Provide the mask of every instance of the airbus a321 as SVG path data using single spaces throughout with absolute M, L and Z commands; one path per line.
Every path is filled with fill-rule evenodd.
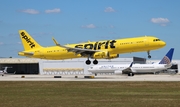
M 59 44 L 58 43 L 54 38 L 53 40 L 56 44 L 57 45 L 48 47 L 44 47 L 39 44 L 24 30 L 19 30 L 19 34 L 22 41 L 22 43 L 24 47 L 24 51 L 19 52 L 18 55 L 24 56 L 32 58 L 37 58 L 55 60 L 59 60 L 76 58 L 85 57 L 87 58 L 86 63 L 87 65 L 91 64 L 90 58 L 94 59 L 93 64 L 98 64 L 98 60 L 96 59 L 110 59 L 119 57 L 119 54 L 137 52 L 142 52 L 144 51 L 148 53 L 148 57 L 151 58 L 150 53 L 151 50 L 156 50 L 161 48 L 165 46 L 166 44 L 165 42 L 156 37 L 151 36 L 147 36 L 130 38 L 119 39 L 111 40 L 107 40 L 92 42 L 89 41 L 84 43 L 72 44 L 63 45 Z
M 93 74 L 97 75 L 99 73 L 106 73 L 123 74 L 128 74 L 128 76 L 134 76 L 134 74 L 139 73 L 155 73 L 159 71 L 164 70 L 171 67 L 172 65 L 171 63 L 174 50 L 174 48 L 171 48 L 168 52 L 163 58 L 160 62 L 155 63 L 151 64 L 135 64 L 131 63 L 130 65 L 128 64 L 111 64 L 99 65 L 95 65 L 89 68 L 88 71 L 92 73 Z

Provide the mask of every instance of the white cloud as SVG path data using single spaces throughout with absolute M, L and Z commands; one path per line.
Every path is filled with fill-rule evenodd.
M 159 24 L 162 26 L 165 26 L 170 22 L 169 19 L 165 18 L 152 18 L 151 21 L 152 23 Z
M 108 7 L 103 11 L 106 12 L 115 12 L 115 11 L 112 7 Z
M 26 10 L 21 10 L 21 12 L 31 14 L 37 14 L 41 13 L 37 10 L 31 9 L 24 9 Z
M 95 28 L 97 27 L 93 24 L 88 24 L 90 25 L 83 25 L 80 27 L 85 28 Z
M 111 28 L 114 28 L 114 26 L 112 25 L 108 26 Z
M 23 44 L 21 42 L 17 42 L 17 44 Z
M 58 8 L 54 8 L 56 9 L 49 10 L 45 10 L 45 13 L 60 13 L 62 11 Z
M 0 41 L 0 45 L 3 45 L 5 43 L 1 42 Z

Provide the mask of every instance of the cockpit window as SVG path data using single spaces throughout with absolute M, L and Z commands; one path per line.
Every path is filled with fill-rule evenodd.
M 154 39 L 153 41 L 155 42 L 156 41 L 162 41 L 159 39 Z

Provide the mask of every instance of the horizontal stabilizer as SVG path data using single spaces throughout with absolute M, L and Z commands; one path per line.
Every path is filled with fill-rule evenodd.
M 25 56 L 23 55 L 27 56 L 31 56 L 35 54 L 32 52 L 19 52 L 18 55 L 22 55 Z

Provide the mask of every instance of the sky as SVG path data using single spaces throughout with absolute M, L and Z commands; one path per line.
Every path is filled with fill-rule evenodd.
M 166 42 L 166 46 L 158 50 L 154 50 L 150 52 L 152 59 L 161 59 L 167 53 L 170 48 L 175 48 L 174 53 L 173 59 L 180 59 L 180 11 L 180 0 L 114 0 L 0 0 L 0 57 L 5 57 L 22 58 L 22 56 L 18 56 L 18 51 L 23 51 L 23 47 L 21 41 L 19 37 L 18 30 L 25 29 L 40 45 L 45 46 L 51 46 L 55 45 L 52 40 L 52 36 L 61 44 L 67 44 L 91 41 L 114 39 L 144 36 L 144 35 L 155 36 L 162 40 Z M 140 57 L 147 58 L 147 52 L 139 52 L 135 53 L 120 54 L 120 57 L 131 57 L 135 56 Z

